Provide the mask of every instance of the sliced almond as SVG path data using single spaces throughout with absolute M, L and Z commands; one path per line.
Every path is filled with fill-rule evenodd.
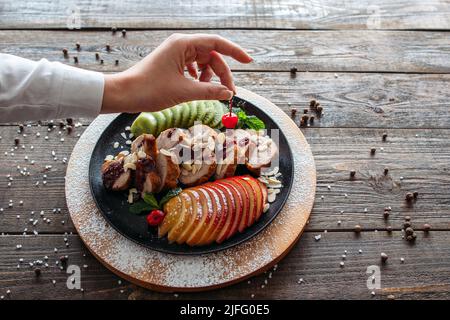
M 129 169 L 132 170 L 136 170 L 136 165 L 133 163 L 128 163 L 124 165 L 125 172 L 126 171 Z
M 114 156 L 110 155 L 107 155 L 104 160 L 106 161 L 110 161 L 114 159 Z
M 264 206 L 263 211 L 265 213 L 269 210 L 270 206 L 269 202 L 268 204 L 267 202 Z
M 139 151 L 137 154 L 138 158 L 142 159 L 146 157 L 146 153 L 143 151 Z
M 218 134 L 217 138 L 217 142 L 220 144 L 223 144 L 225 142 L 226 138 L 225 134 L 223 133 L 219 133 L 221 134 Z
M 182 166 L 185 170 L 190 171 L 192 171 L 192 165 L 188 163 L 183 163 Z
M 165 149 L 160 149 L 161 154 L 165 155 L 166 156 L 172 156 L 172 153 L 169 151 Z
M 276 198 L 276 194 L 274 193 L 268 193 L 268 202 L 270 203 L 274 202 Z

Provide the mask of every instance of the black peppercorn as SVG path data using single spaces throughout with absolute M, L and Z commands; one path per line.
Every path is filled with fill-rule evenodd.
M 67 118 L 66 121 L 68 125 L 72 125 L 73 123 L 73 119 L 71 118 Z
M 111 30 L 114 35 L 117 31 L 117 27 L 112 27 Z
M 53 129 L 54 125 L 55 124 L 51 122 L 50 121 L 47 125 L 49 129 Z
M 65 47 L 64 49 L 62 49 L 63 54 L 66 58 L 68 55 L 68 51 Z
M 383 133 L 382 137 L 382 141 L 386 141 L 387 139 L 387 135 L 388 137 L 387 133 Z
M 317 104 L 316 107 L 317 112 L 319 116 L 321 116 L 323 111 L 323 107 L 319 104 Z
M 414 233 L 414 229 L 410 227 L 407 227 L 405 230 L 406 235 L 412 235 Z
M 407 192 L 409 193 L 406 193 L 405 198 L 406 201 L 411 201 L 414 197 L 412 193 L 411 192 Z
M 21 132 L 21 134 L 24 130 L 24 125 L 23 124 L 19 124 L 19 132 Z
M 310 124 L 313 124 L 315 119 L 315 117 L 314 116 L 310 116 Z
M 404 219 L 406 221 L 410 221 L 411 219 L 411 217 L 409 216 L 405 216 Z
M 75 56 L 72 58 L 74 59 L 74 63 L 78 64 L 79 60 L 78 62 L 78 58 L 79 57 Z
M 108 43 L 106 46 L 106 51 L 110 52 L 111 51 L 111 47 Z
M 426 224 L 423 225 L 423 228 L 425 232 L 429 232 L 431 229 L 431 225 L 426 223 Z
M 384 219 L 388 219 L 390 214 L 389 211 L 384 211 L 383 215 Z
M 95 59 L 98 60 L 100 59 L 100 56 L 98 52 L 96 52 L 95 55 Z
M 100 61 L 100 64 L 104 64 L 104 60 L 102 58 Z
M 41 269 L 37 268 L 34 270 L 34 272 L 36 277 L 39 277 L 41 274 Z
M 291 108 L 291 116 L 294 117 L 296 116 L 297 110 L 296 108 Z
M 370 152 L 372 156 L 373 155 L 376 153 L 376 148 L 371 148 Z
M 15 138 L 14 140 L 14 144 L 17 146 L 18 144 L 19 146 L 20 140 L 19 138 Z
M 308 115 L 304 115 L 301 117 L 302 121 L 304 121 L 307 125 L 308 119 L 309 121 L 309 116 Z
M 388 259 L 388 255 L 385 253 L 383 252 L 380 254 L 381 260 L 384 264 Z
M 125 37 L 126 35 L 126 29 L 123 29 L 122 32 L 122 36 Z
M 70 124 L 67 128 L 67 133 L 70 134 L 72 133 L 73 129 L 73 128 Z
M 76 44 L 76 48 L 79 52 L 81 48 L 81 47 L 80 43 L 77 42 Z
M 389 170 L 390 169 L 386 168 L 384 170 L 384 175 L 388 175 Z
M 316 109 L 314 108 L 316 108 L 316 104 L 317 104 L 316 100 L 312 99 L 314 100 L 310 100 L 310 108 Z
M 68 257 L 66 256 L 60 256 L 60 258 L 59 259 L 62 264 L 63 264 L 67 263 Z
M 60 121 L 59 123 L 59 127 L 62 128 L 65 126 L 64 122 Z
M 118 66 L 119 64 L 119 60 L 115 60 L 115 65 Z
M 411 227 L 411 223 L 408 221 L 407 221 L 403 223 L 403 226 L 405 229 Z
M 298 70 L 296 67 L 292 67 L 290 70 L 291 75 L 294 75 L 295 76 Z
M 303 109 L 303 114 L 308 114 L 308 109 Z
M 414 199 L 417 199 L 419 194 L 416 190 L 414 193 L 413 191 L 413 195 Z
M 393 229 L 392 226 L 387 226 L 386 229 L 388 233 L 391 233 Z
M 355 225 L 354 228 L 354 232 L 356 233 L 360 233 L 362 229 L 363 228 L 359 225 Z
M 350 173 L 350 177 L 353 178 L 355 177 L 356 173 L 356 171 L 355 170 L 351 170 Z

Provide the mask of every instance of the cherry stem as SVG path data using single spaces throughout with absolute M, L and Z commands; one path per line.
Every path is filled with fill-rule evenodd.
M 232 111 L 232 105 L 233 97 L 232 97 L 229 102 L 230 115 L 231 117 Z

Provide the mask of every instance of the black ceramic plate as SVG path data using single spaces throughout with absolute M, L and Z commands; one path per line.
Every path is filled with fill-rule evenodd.
M 168 253 L 188 255 L 210 253 L 226 249 L 239 244 L 251 238 L 263 230 L 277 215 L 283 207 L 289 195 L 293 180 L 293 161 L 291 151 L 284 134 L 280 131 L 279 138 L 279 166 L 282 176 L 281 178 L 284 186 L 267 212 L 262 214 L 261 218 L 242 233 L 238 233 L 229 239 L 220 244 L 215 243 L 207 246 L 193 247 L 186 245 L 170 244 L 166 237 L 158 238 L 156 228 L 148 227 L 146 220 L 146 215 L 137 215 L 129 212 L 129 205 L 127 201 L 128 192 L 110 192 L 103 187 L 101 175 L 101 166 L 106 155 L 114 155 L 122 150 L 114 149 L 113 145 L 115 141 L 125 142 L 121 135 L 126 126 L 130 126 L 137 116 L 136 114 L 122 114 L 113 120 L 101 135 L 95 147 L 90 161 L 89 174 L 89 179 L 92 195 L 100 211 L 111 225 L 124 236 L 150 249 Z M 245 111 L 249 114 L 256 115 L 265 122 L 267 130 L 279 128 L 275 122 L 259 108 L 245 101 Z M 235 102 L 244 102 L 235 96 Z M 241 173 L 246 173 L 244 168 Z

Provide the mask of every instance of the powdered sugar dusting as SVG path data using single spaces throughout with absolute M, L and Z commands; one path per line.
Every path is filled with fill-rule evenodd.
M 238 246 L 220 252 L 196 256 L 185 256 L 160 253 L 141 246 L 122 236 L 109 225 L 98 210 L 90 192 L 88 177 L 89 160 L 98 138 L 104 130 L 118 114 L 99 116 L 84 133 L 75 147 L 68 166 L 66 181 L 66 195 L 68 208 L 77 231 L 89 249 L 108 267 L 120 275 L 125 275 L 132 281 L 152 287 L 176 290 L 205 288 L 222 285 L 242 279 L 259 270 L 267 268 L 274 260 L 278 258 L 297 240 L 307 221 L 313 204 L 315 189 L 315 166 L 310 149 L 298 128 L 286 114 L 262 98 L 240 88 L 239 93 L 246 99 L 258 105 L 264 104 L 266 111 L 271 108 L 270 113 L 274 121 L 278 123 L 290 144 L 294 159 L 294 180 L 290 196 L 283 209 L 274 221 L 262 232 L 250 240 Z

